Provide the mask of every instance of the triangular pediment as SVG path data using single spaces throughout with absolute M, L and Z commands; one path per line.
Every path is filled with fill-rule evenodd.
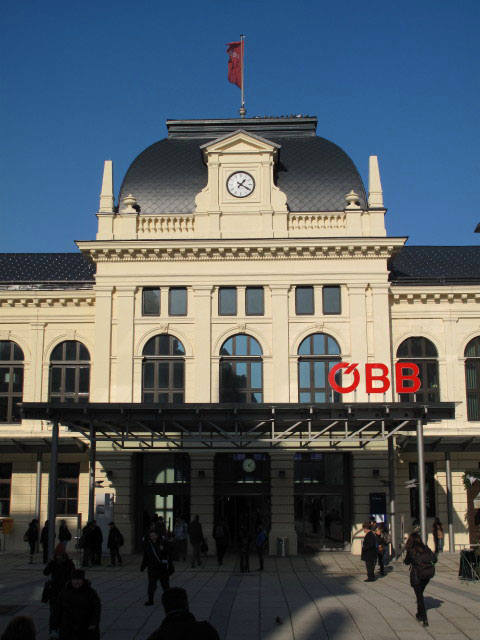
M 227 153 L 250 152 L 266 152 L 275 153 L 280 149 L 280 145 L 259 136 L 247 132 L 240 129 L 220 137 L 201 146 L 202 151 L 208 153 Z

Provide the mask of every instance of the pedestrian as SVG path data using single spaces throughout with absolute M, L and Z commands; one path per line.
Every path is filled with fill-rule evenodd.
M 375 580 L 374 571 L 377 558 L 377 546 L 376 537 L 371 528 L 371 523 L 367 521 L 363 523 L 364 538 L 362 545 L 361 559 L 365 562 L 367 573 L 367 578 L 364 582 L 372 582 Z
M 59 637 L 60 640 L 99 640 L 100 634 L 101 601 L 98 595 L 91 585 L 90 581 L 85 579 L 85 571 L 81 569 L 73 569 L 71 579 L 57 597 L 53 612 L 54 637 Z
M 214 525 L 212 534 L 215 541 L 216 547 L 216 552 L 218 565 L 221 566 L 223 563 L 223 559 L 229 544 L 229 533 L 228 526 L 226 522 L 223 518 L 219 518 L 216 524 Z
M 28 528 L 24 535 L 24 541 L 28 543 L 29 547 L 29 553 L 30 555 L 29 564 L 32 564 L 39 536 L 38 531 L 38 519 L 33 519 L 29 524 Z
M 384 566 L 385 552 L 388 546 L 385 535 L 383 523 L 378 523 L 375 528 L 374 532 L 376 536 L 377 562 L 378 562 L 379 570 L 380 575 L 384 576 L 385 574 Z
M 48 539 L 49 523 L 47 519 L 41 531 L 40 538 L 40 543 L 42 547 L 43 560 L 43 564 L 47 564 L 48 560 Z
M 159 628 L 149 636 L 147 640 L 220 640 L 219 635 L 213 626 L 208 621 L 197 621 L 189 609 L 188 597 L 186 591 L 182 588 L 174 587 L 165 591 L 162 596 L 162 603 L 166 615 Z
M 63 518 L 60 522 L 59 533 L 59 540 L 64 546 L 65 552 L 67 547 L 67 543 L 71 540 L 72 536 L 71 532 L 70 532 L 65 520 Z
M 267 538 L 265 531 L 262 525 L 260 523 L 256 528 L 256 533 L 255 544 L 257 555 L 259 562 L 259 566 L 258 571 L 263 571 L 264 567 L 264 551 Z
M 2 635 L 0 640 L 36 640 L 36 629 L 32 618 L 28 616 L 16 616 L 9 622 Z
M 240 560 L 240 571 L 243 573 L 250 572 L 249 563 L 250 540 L 250 536 L 246 527 L 242 526 L 239 531 L 238 540 L 238 545 Z
M 156 512 L 152 517 L 151 525 L 150 527 L 150 531 L 155 531 L 158 537 L 166 537 L 166 528 L 163 516 L 159 516 Z
M 443 552 L 444 542 L 444 534 L 443 525 L 437 516 L 434 521 L 432 528 L 433 535 L 435 546 L 435 553 Z
M 99 526 L 97 525 L 95 519 L 92 522 L 92 564 L 97 566 L 101 565 L 102 554 L 103 536 L 102 532 Z
M 148 581 L 148 597 L 145 606 L 152 606 L 154 602 L 154 596 L 157 586 L 157 581 L 160 581 L 161 586 L 164 591 L 169 588 L 169 577 L 174 571 L 170 545 L 165 537 L 160 538 L 155 531 L 151 531 L 148 535 L 148 542 L 144 550 L 140 571 L 143 572 L 147 567 Z
M 107 548 L 110 550 L 110 554 L 111 562 L 110 566 L 115 567 L 116 561 L 118 559 L 119 566 L 122 566 L 122 559 L 120 555 L 119 549 L 124 543 L 124 539 L 122 534 L 113 521 L 108 524 L 110 529 L 109 532 L 107 544 Z
M 424 627 L 428 627 L 428 621 L 423 593 L 429 581 L 435 575 L 435 564 L 437 560 L 436 554 L 430 550 L 428 546 L 424 544 L 419 533 L 413 532 L 409 537 L 406 544 L 406 554 L 404 563 L 410 566 L 410 583 L 414 590 L 417 600 L 417 610 L 416 617 L 419 622 L 422 622 Z
M 188 528 L 188 533 L 191 544 L 193 548 L 193 552 L 191 566 L 193 569 L 196 561 L 199 567 L 201 566 L 201 545 L 204 540 L 203 531 L 202 526 L 200 522 L 199 515 L 196 515 L 193 520 L 190 524 Z
M 54 556 L 47 564 L 43 572 L 45 576 L 52 576 L 45 586 L 44 593 L 46 590 L 46 599 L 50 607 L 50 618 L 49 620 L 50 632 L 54 631 L 54 622 L 53 613 L 55 604 L 60 593 L 66 585 L 71 579 L 75 566 L 73 562 L 66 553 L 63 543 L 60 542 L 55 549 Z
M 82 533 L 79 542 L 79 548 L 83 550 L 82 563 L 82 567 L 89 567 L 91 561 L 92 565 L 94 560 L 93 552 L 94 548 L 93 543 L 93 526 L 91 522 L 87 522 L 85 526 L 82 530 Z
M 174 529 L 174 536 L 175 552 L 178 559 L 182 558 L 185 563 L 187 556 L 187 543 L 188 529 L 187 524 L 180 515 L 178 515 L 175 522 Z

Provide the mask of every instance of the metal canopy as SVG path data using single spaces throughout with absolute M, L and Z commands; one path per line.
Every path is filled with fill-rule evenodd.
M 27 453 L 25 454 L 51 453 L 51 436 L 48 432 L 48 437 L 0 437 L 0 453 L 4 454 Z M 88 448 L 88 444 L 78 438 L 72 437 L 63 437 L 59 443 L 59 453 L 84 453 Z
M 203 448 L 214 449 L 232 446 L 239 448 L 272 449 L 286 445 L 298 448 L 362 448 L 375 441 L 385 441 L 391 436 L 416 429 L 419 419 L 423 424 L 455 418 L 455 403 L 434 403 L 427 405 L 412 403 L 385 403 L 318 404 L 202 404 L 158 405 L 135 403 L 92 403 L 80 404 L 42 403 L 25 403 L 21 405 L 23 418 L 40 419 L 59 423 L 89 439 L 94 435 L 97 442 L 108 441 L 122 449 L 189 448 Z
M 453 453 L 470 452 L 475 453 L 480 452 L 480 436 L 462 436 L 428 436 L 424 438 L 424 452 L 437 452 L 442 453 L 449 452 Z M 416 438 L 412 436 L 402 436 L 397 439 L 397 446 L 401 452 L 409 453 L 417 451 Z

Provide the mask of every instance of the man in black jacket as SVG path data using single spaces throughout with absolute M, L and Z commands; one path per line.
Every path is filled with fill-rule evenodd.
M 363 529 L 365 536 L 363 540 L 361 558 L 365 562 L 367 571 L 367 578 L 364 582 L 372 582 L 375 580 L 374 571 L 375 565 L 377 558 L 377 544 L 376 537 L 371 528 L 371 524 L 368 522 L 364 522 Z
M 110 551 L 111 565 L 109 566 L 115 567 L 116 559 L 118 559 L 119 566 L 122 566 L 122 559 L 119 552 L 119 548 L 124 545 L 124 540 L 123 536 L 120 531 L 116 526 L 113 521 L 109 523 L 110 532 L 108 536 L 107 547 Z
M 201 640 L 220 640 L 217 632 L 211 624 L 205 621 L 197 621 L 193 615 L 189 610 L 188 599 L 186 591 L 181 588 L 172 588 L 165 591 L 162 596 L 162 602 L 166 615 L 160 627 L 154 633 L 149 636 L 148 640 L 178 640 L 182 639 Z
M 100 638 L 99 628 L 101 611 L 101 603 L 97 593 L 90 585 L 89 581 L 85 580 L 85 571 L 76 568 L 72 573 L 72 578 L 60 593 L 54 606 L 53 619 L 53 626 L 59 633 L 60 640 L 96 640 Z
M 148 536 L 148 541 L 145 547 L 142 561 L 140 569 L 143 572 L 147 567 L 148 579 L 148 598 L 144 606 L 152 606 L 154 596 L 157 586 L 157 581 L 160 581 L 163 591 L 169 588 L 169 576 L 173 571 L 172 556 L 170 546 L 165 537 L 160 539 L 155 531 L 151 531 Z
M 92 522 L 92 564 L 100 566 L 102 557 L 103 534 L 99 526 L 97 525 L 95 519 Z

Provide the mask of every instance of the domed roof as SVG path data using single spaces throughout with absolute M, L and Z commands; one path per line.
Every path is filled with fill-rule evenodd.
M 227 120 L 167 121 L 168 138 L 156 142 L 140 154 L 129 167 L 120 190 L 119 201 L 121 209 L 123 199 L 131 193 L 136 199 L 142 214 L 193 213 L 195 209 L 195 196 L 207 185 L 207 170 L 200 147 L 216 138 L 239 129 L 258 135 L 280 145 L 279 158 L 276 166 L 275 179 L 277 185 L 287 196 L 287 206 L 291 212 L 305 212 L 343 211 L 346 205 L 345 196 L 353 189 L 359 196 L 360 206 L 366 209 L 366 195 L 361 177 L 352 160 L 343 150 L 333 143 L 315 135 L 316 118 L 293 117 L 289 118 L 260 118 Z

